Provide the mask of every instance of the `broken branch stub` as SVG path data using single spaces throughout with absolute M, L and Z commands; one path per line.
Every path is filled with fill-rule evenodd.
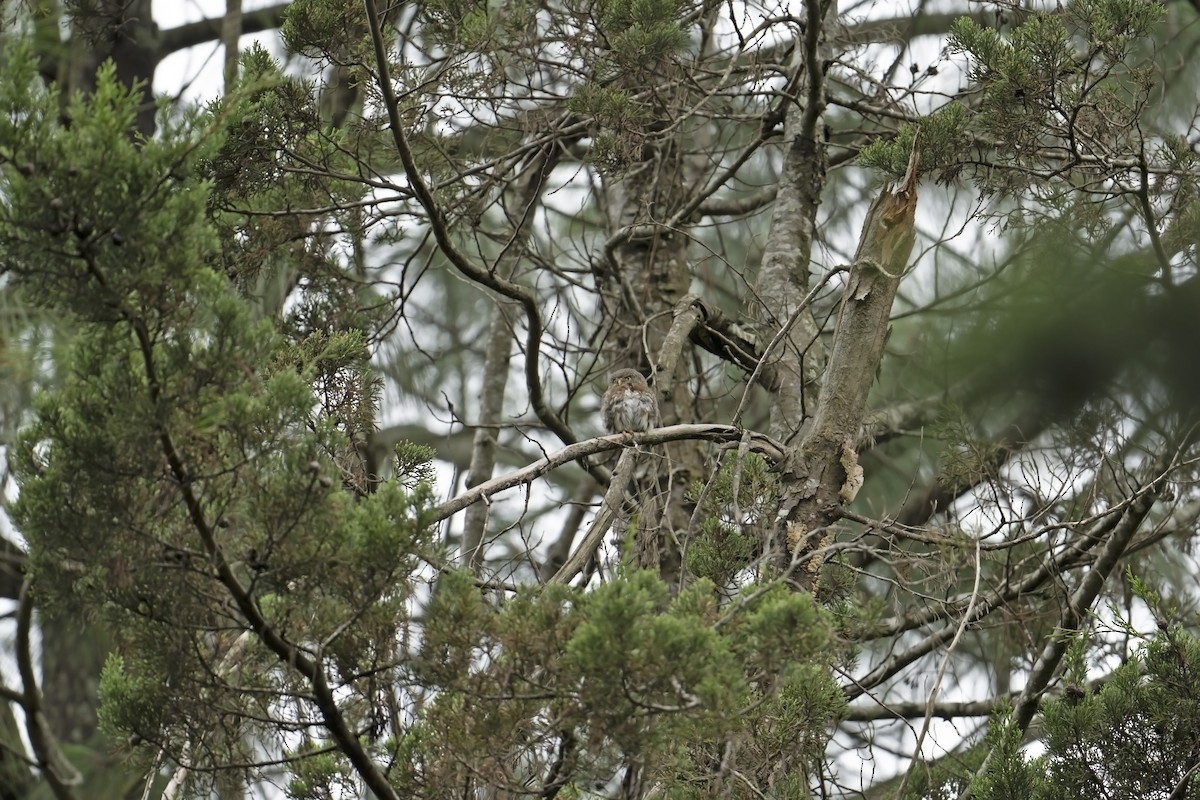
M 915 239 L 915 214 L 917 199 L 917 170 L 919 159 L 919 149 L 915 140 L 906 173 L 899 185 L 885 184 L 868 211 L 852 267 L 849 285 L 854 287 L 851 293 L 855 300 L 863 300 L 868 296 L 877 277 L 881 276 L 897 283 L 905 272 Z

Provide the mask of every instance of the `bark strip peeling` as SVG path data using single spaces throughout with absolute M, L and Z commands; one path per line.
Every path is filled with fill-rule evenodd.
M 771 552 L 778 569 L 800 588 L 810 589 L 821 561 L 809 557 L 831 537 L 829 526 L 841 516 L 842 505 L 855 495 L 863 477 L 857 466 L 856 451 L 865 417 L 868 394 L 880 365 L 889 329 L 890 312 L 900 281 L 907 268 L 915 237 L 919 149 L 915 141 L 905 176 L 898 185 L 885 184 L 868 211 L 842 301 L 816 414 L 806 435 L 790 450 L 783 468 L 783 495 Z

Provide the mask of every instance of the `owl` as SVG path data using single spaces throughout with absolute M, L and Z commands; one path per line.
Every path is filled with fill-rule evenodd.
M 655 396 L 644 378 L 638 371 L 631 369 L 619 369 L 609 375 L 609 385 L 601 400 L 601 413 L 604 426 L 611 433 L 626 433 L 646 431 L 658 423 L 658 411 Z

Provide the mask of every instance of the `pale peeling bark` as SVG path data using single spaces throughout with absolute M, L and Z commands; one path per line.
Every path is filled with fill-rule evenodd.
M 824 110 L 824 75 L 820 56 L 824 52 L 825 20 L 836 18 L 835 4 L 808 0 L 809 27 L 804 42 L 795 49 L 791 69 L 797 84 L 806 86 L 803 109 L 792 106 L 786 116 L 784 134 L 784 161 L 767 241 L 755 288 L 758 306 L 757 315 L 769 340 L 785 326 L 788 332 L 766 362 L 775 372 L 774 398 L 771 405 L 769 434 L 785 441 L 796 434 L 815 403 L 817 383 L 824 360 L 818 327 L 809 308 L 803 306 L 810 284 L 809 262 L 816 233 L 816 219 L 826 179 L 827 161 L 822 135 Z
M 781 345 L 769 357 L 768 366 L 774 367 L 777 380 L 771 409 L 769 433 L 774 437 L 784 439 L 799 431 L 811 403 L 815 402 L 815 387 L 823 357 L 817 326 L 810 310 L 800 305 L 809 287 L 809 265 L 815 230 L 815 216 L 824 180 L 824 166 L 812 141 L 805 142 L 794 135 L 792 120 L 800 115 L 792 114 L 784 128 L 789 140 L 779 191 L 773 210 L 769 236 L 755 288 L 760 307 L 758 313 L 768 340 L 794 316 L 798 315 Z M 818 188 L 814 194 L 804 191 L 804 184 Z
M 906 175 L 899 185 L 886 184 L 868 211 L 844 292 L 816 415 L 797 446 L 789 450 L 785 467 L 779 519 L 771 546 L 778 567 L 789 572 L 790 580 L 800 587 L 810 588 L 821 559 L 809 557 L 830 538 L 829 526 L 839 518 L 843 504 L 852 501 L 863 479 L 857 464 L 857 449 L 866 413 L 868 393 L 874 381 L 888 335 L 891 308 L 913 247 L 919 151 L 914 143 Z

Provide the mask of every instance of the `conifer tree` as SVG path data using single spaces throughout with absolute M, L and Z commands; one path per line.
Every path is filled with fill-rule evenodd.
M 903 61 L 879 64 L 884 22 L 820 0 L 789 9 L 651 0 L 556 4 L 299 0 L 160 31 L 144 3 L 5 4 L 0 53 L 0 278 L 6 313 L 0 339 L 7 557 L 0 586 L 14 601 L 12 663 L 0 689 L 0 797 L 720 797 L 1191 797 L 1200 770 L 1188 672 L 1196 657 L 1190 538 L 1196 523 L 1196 436 L 1196 100 L 1188 93 L 1195 8 L 1127 0 L 1074 0 L 1062 8 L 908 17 Z M 166 52 L 216 36 L 226 46 L 222 90 L 202 105 L 149 97 L 147 81 Z M 608 371 L 630 366 L 650 378 L 662 423 L 646 433 L 602 435 L 596 407 Z M 98 639 L 101 746 L 59 706 L 67 673 L 56 658 L 74 630 Z M 235 50 L 239 33 L 277 29 L 281 48 Z M 904 71 L 928 31 L 944 36 L 944 54 Z

